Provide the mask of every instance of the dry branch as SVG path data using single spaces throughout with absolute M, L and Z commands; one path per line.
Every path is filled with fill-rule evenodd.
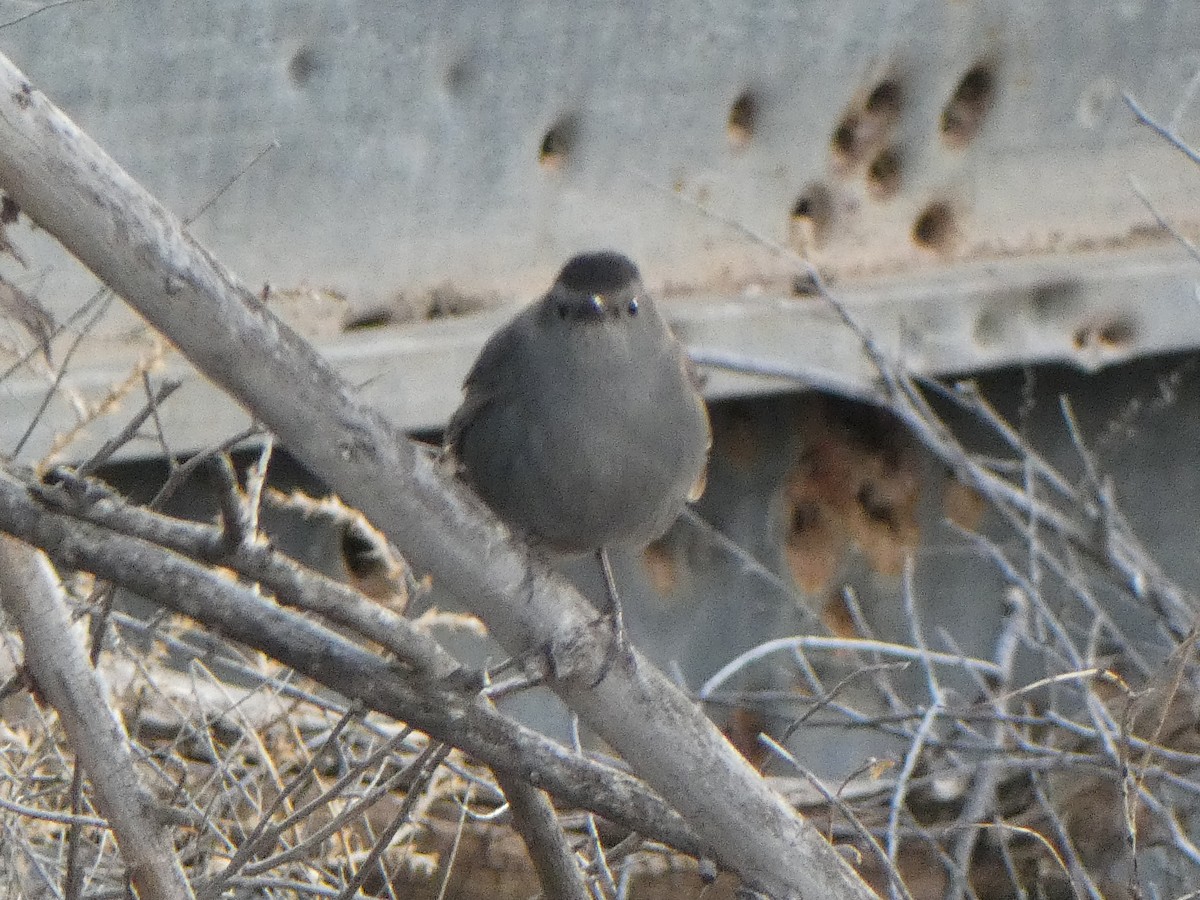
M 497 771 L 496 778 L 511 809 L 514 825 L 522 836 L 533 864 L 543 888 L 543 896 L 570 900 L 591 900 L 583 880 L 575 854 L 570 848 L 555 815 L 553 807 L 543 793 L 522 779 Z
M 56 708 L 72 747 L 94 786 L 97 805 L 113 829 L 129 870 L 129 877 L 141 896 L 158 900 L 190 900 L 193 895 L 175 854 L 168 830 L 163 827 L 137 777 L 123 727 L 106 700 L 104 690 L 89 662 L 87 651 L 72 630 L 61 585 L 45 556 L 30 546 L 6 536 L 0 539 L 0 603 L 24 636 L 25 664 L 43 695 Z

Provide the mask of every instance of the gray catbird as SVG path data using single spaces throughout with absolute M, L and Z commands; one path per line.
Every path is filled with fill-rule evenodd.
M 637 267 L 620 253 L 600 252 L 576 256 L 563 267 L 550 291 L 491 337 L 464 381 L 464 401 L 451 420 L 444 439 L 464 477 L 501 519 L 553 554 L 570 555 L 598 551 L 617 546 L 644 546 L 671 526 L 687 501 L 698 498 L 703 489 L 710 432 L 708 415 L 688 359 L 644 288 Z

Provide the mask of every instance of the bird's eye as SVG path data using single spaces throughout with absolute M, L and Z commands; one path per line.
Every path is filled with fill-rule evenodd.
M 639 310 L 639 303 L 637 298 L 633 298 L 629 301 L 627 309 L 630 316 L 636 316 Z
M 557 305 L 557 313 L 560 319 L 565 320 L 569 317 L 570 310 L 568 302 L 559 302 Z

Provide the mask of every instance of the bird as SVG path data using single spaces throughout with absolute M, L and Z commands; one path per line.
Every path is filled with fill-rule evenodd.
M 606 554 L 610 548 L 642 548 L 666 532 L 688 502 L 698 500 L 704 489 L 712 433 L 699 376 L 644 285 L 638 267 L 622 253 L 607 251 L 581 253 L 565 263 L 549 291 L 489 337 L 463 384 L 463 400 L 445 430 L 444 445 L 458 473 L 501 519 L 554 559 L 596 553 L 605 576 L 613 619 L 623 641 L 620 604 Z

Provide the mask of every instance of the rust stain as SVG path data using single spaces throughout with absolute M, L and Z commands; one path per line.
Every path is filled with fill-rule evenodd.
M 911 440 L 898 421 L 885 412 L 842 401 L 815 401 L 797 423 L 808 445 L 784 484 L 784 500 L 788 526 L 785 538 L 785 557 L 796 583 L 808 593 L 826 593 L 834 587 L 833 580 L 849 549 L 857 549 L 875 572 L 893 577 L 902 573 L 906 558 L 915 552 L 920 539 L 918 507 L 922 486 L 918 458 Z
M 659 595 L 666 597 L 673 595 L 679 587 L 680 579 L 680 566 L 675 553 L 660 539 L 647 546 L 642 555 L 643 563 L 650 584 Z

